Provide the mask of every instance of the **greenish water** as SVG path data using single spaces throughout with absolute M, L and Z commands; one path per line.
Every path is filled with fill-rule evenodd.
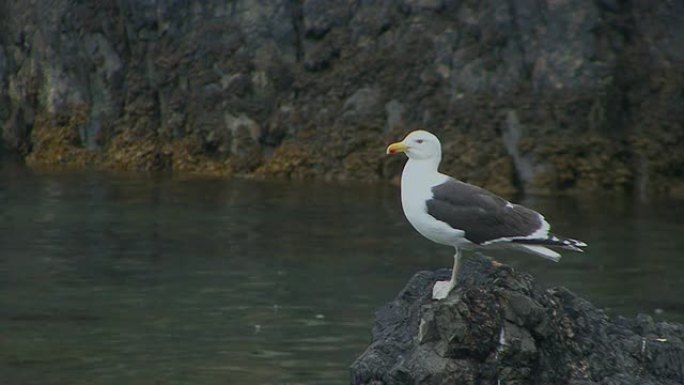
M 418 270 L 451 266 L 451 250 L 426 241 L 410 229 L 401 212 L 397 188 L 385 185 L 354 185 L 128 177 L 97 174 L 36 175 L 21 167 L 0 166 L 0 379 L 6 384 L 348 384 L 348 366 L 368 345 L 374 310 L 394 297 L 411 275 Z M 559 265 L 527 255 L 506 255 L 498 259 L 531 273 L 548 285 L 565 285 L 613 314 L 634 315 L 640 311 L 664 320 L 684 321 L 684 220 L 684 203 L 676 201 L 637 204 L 627 199 L 526 199 L 525 203 L 546 213 L 559 233 L 580 238 L 591 245 L 585 254 L 567 254 Z

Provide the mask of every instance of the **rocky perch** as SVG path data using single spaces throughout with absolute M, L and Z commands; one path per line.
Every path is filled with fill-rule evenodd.
M 565 288 L 542 289 L 530 275 L 517 272 L 506 266 L 495 267 L 484 257 L 466 258 L 459 273 L 459 285 L 444 301 L 433 301 L 430 296 L 434 280 L 448 279 L 449 270 L 416 273 L 396 299 L 378 310 L 372 333 L 372 343 L 351 367 L 351 383 L 356 385 L 409 384 L 679 384 L 684 383 L 684 325 L 662 322 L 656 323 L 649 316 L 639 315 L 634 320 L 621 317 L 611 319 L 604 312 Z

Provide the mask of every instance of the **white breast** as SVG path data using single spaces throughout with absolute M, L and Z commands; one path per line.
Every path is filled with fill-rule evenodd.
M 446 245 L 457 246 L 462 245 L 469 242 L 465 240 L 463 231 L 454 229 L 444 222 L 437 220 L 427 213 L 426 201 L 433 198 L 432 187 L 444 182 L 449 178 L 445 175 L 434 171 L 428 171 L 418 162 L 410 160 L 406 165 L 402 174 L 401 187 L 401 191 L 402 205 L 405 216 L 411 224 L 420 234 L 434 242 Z

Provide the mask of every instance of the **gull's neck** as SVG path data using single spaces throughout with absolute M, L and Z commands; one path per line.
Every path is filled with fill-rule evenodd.
M 411 185 L 427 183 L 429 184 L 441 175 L 438 171 L 440 160 L 439 156 L 434 158 L 426 159 L 413 159 L 409 158 L 404 168 L 402 175 L 402 189 L 408 188 Z
M 424 159 L 413 159 L 409 158 L 406 164 L 404 169 L 404 173 L 408 172 L 417 173 L 437 173 L 441 158 L 435 157 L 434 158 Z

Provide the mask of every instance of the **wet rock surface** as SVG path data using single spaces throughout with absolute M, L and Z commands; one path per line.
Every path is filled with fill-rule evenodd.
M 34 152 L 33 163 L 50 167 L 55 159 L 69 159 L 68 165 L 147 170 L 168 170 L 252 174 L 298 178 L 387 180 L 399 174 L 400 158 L 386 159 L 383 148 L 416 126 L 438 133 L 445 145 L 444 171 L 498 192 L 575 190 L 658 191 L 684 195 L 684 107 L 681 90 L 684 85 L 684 2 L 582 0 L 573 2 L 513 0 L 420 1 L 274 0 L 156 2 L 127 0 L 78 2 L 58 0 L 34 4 L 10 0 L 0 4 L 0 129 L 4 145 L 27 156 Z M 65 130 L 60 117 L 73 111 L 85 113 L 72 132 L 34 134 L 33 130 Z M 45 136 L 75 136 L 66 150 L 61 141 L 38 141 Z
M 619 317 L 612 319 L 588 302 L 564 288 L 545 289 L 536 284 L 531 276 L 513 271 L 507 266 L 493 267 L 489 260 L 479 256 L 466 259 L 459 274 L 460 284 L 444 301 L 433 301 L 430 297 L 432 285 L 437 280 L 448 279 L 450 271 L 418 272 L 395 299 L 377 311 L 370 347 L 351 366 L 351 383 L 356 385 L 405 384 L 665 384 L 670 385 L 681 384 L 684 378 L 684 325 L 664 322 L 656 323 L 650 316 L 640 315 L 633 319 Z

